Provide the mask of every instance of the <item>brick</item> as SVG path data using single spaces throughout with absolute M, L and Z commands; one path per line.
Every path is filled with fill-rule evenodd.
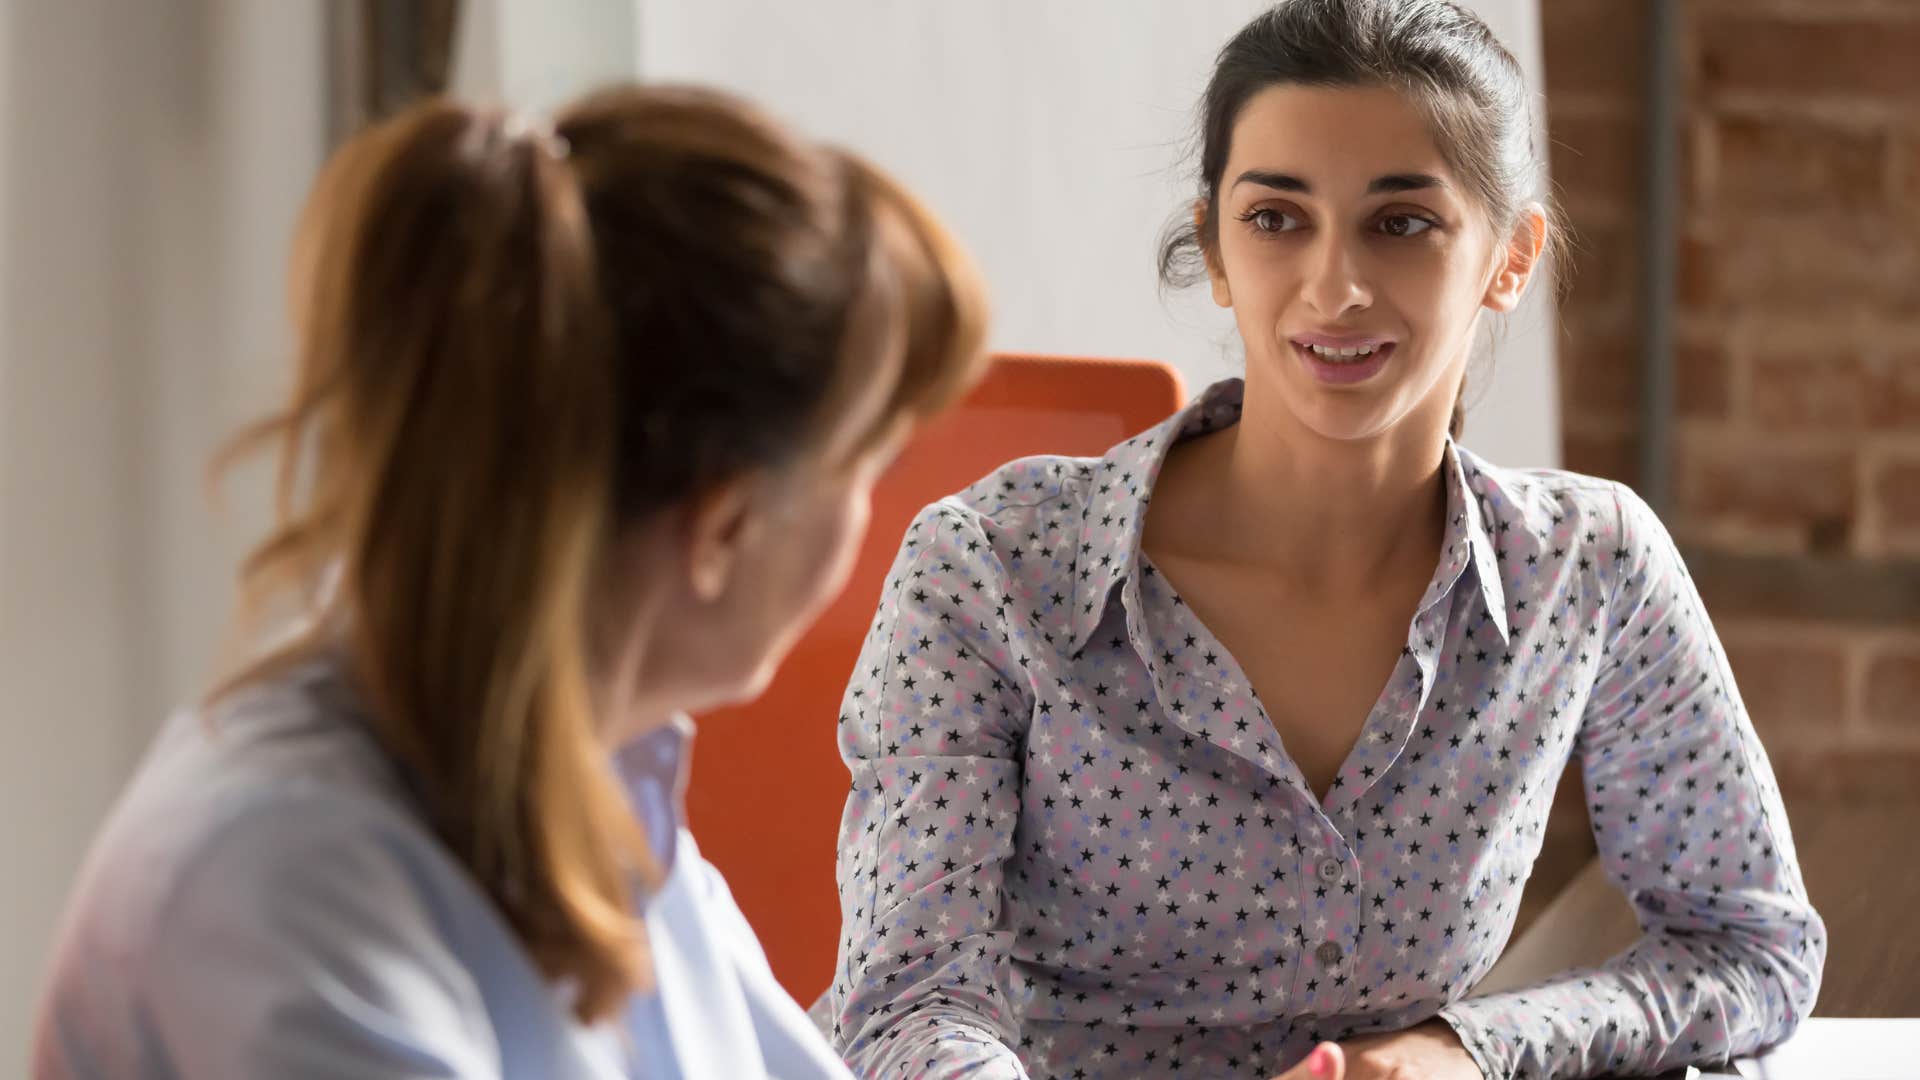
M 1876 403 L 1875 422 L 1879 427 L 1897 431 L 1920 431 L 1920 349 L 1894 350 L 1881 358 L 1882 369 L 1880 375 L 1885 392 L 1880 401 Z
M 1793 102 L 1810 96 L 1872 99 L 1887 102 L 1920 102 L 1920 79 L 1914 76 L 1914 57 L 1920 56 L 1920 20 L 1905 18 L 1798 19 L 1732 14 L 1702 17 L 1693 34 L 1700 47 L 1700 84 L 1710 96 L 1728 92 L 1769 94 Z
M 1562 432 L 1566 467 L 1573 471 L 1615 480 L 1636 488 L 1640 482 L 1636 438 L 1630 433 L 1580 431 L 1570 426 Z
M 1784 116 L 1723 116 L 1714 124 L 1718 150 L 1718 167 L 1714 196 L 1717 210 L 1745 208 L 1792 210 L 1824 207 L 1856 210 L 1885 205 L 1885 178 L 1893 146 L 1885 130 L 1862 130 Z
M 1685 504 L 1684 499 L 1676 499 L 1674 508 L 1668 518 L 1669 527 L 1684 550 L 1709 550 L 1792 557 L 1802 557 L 1810 546 L 1806 526 L 1786 524 L 1760 524 L 1723 517 L 1705 516 Z M 1682 427 L 1683 436 L 1688 432 Z
M 1722 439 L 1682 442 L 1678 452 L 1679 489 L 1683 506 L 1693 514 L 1723 517 L 1746 523 L 1795 525 L 1810 539 L 1849 535 L 1857 512 L 1854 454 L 1849 450 L 1801 450 L 1751 441 Z
M 1715 248 L 1707 239 L 1696 234 L 1689 233 L 1682 236 L 1679 244 L 1676 274 L 1676 294 L 1682 311 L 1710 311 L 1718 297 Z
M 1851 803 L 1867 801 L 1900 802 L 1900 812 L 1910 813 L 1911 801 L 1920 782 L 1920 749 L 1908 746 L 1844 747 L 1793 745 L 1767 751 L 1780 787 L 1790 807 L 1798 800 L 1837 800 Z
M 1688 571 L 1715 618 L 1811 620 L 1852 629 L 1880 626 L 1907 629 L 1920 609 L 1920 560 L 1862 559 L 1847 555 L 1814 558 L 1802 553 L 1770 555 L 1750 550 L 1751 545 L 1721 543 L 1711 546 L 1687 545 Z
M 1864 311 L 1899 318 L 1920 317 L 1920 292 L 1911 284 L 1920 273 L 1920 228 L 1891 226 L 1885 214 L 1811 214 L 1771 217 L 1749 212 L 1717 236 L 1713 286 L 1718 309 L 1723 314 L 1801 312 L 1840 319 Z
M 1619 206 L 1632 204 L 1638 199 L 1643 157 L 1638 115 L 1622 110 L 1600 111 L 1563 109 L 1549 111 L 1550 172 L 1568 205 L 1602 204 Z
M 1638 408 L 1642 375 L 1638 340 L 1632 335 L 1630 327 L 1588 329 L 1585 323 L 1571 321 L 1562 337 L 1563 394 L 1565 411 L 1570 415 L 1577 413 L 1587 417 L 1623 417 L 1635 414 Z
M 1725 349 L 1716 342 L 1685 342 L 1676 347 L 1674 359 L 1674 387 L 1676 413 L 1683 417 L 1708 419 L 1726 417 L 1729 407 L 1729 362 Z
M 1914 135 L 1903 140 L 1899 174 L 1901 178 L 1899 189 L 1900 193 L 1909 206 L 1920 207 L 1920 135 Z
M 1570 238 L 1566 262 L 1569 272 L 1565 287 L 1569 306 L 1590 312 L 1627 311 L 1633 302 L 1632 289 L 1638 274 L 1638 243 L 1630 227 L 1622 225 L 1579 227 Z
M 1854 349 L 1799 349 L 1755 356 L 1751 374 L 1753 420 L 1762 426 L 1793 430 L 1899 430 L 1920 425 L 1920 352 L 1864 356 Z
M 1563 409 L 1566 414 L 1594 418 L 1621 418 L 1638 414 L 1644 373 L 1641 354 L 1642 342 L 1633 326 L 1579 319 L 1571 316 L 1561 339 Z M 1676 345 L 1674 353 L 1674 385 L 1676 410 L 1681 416 L 1707 418 L 1725 416 L 1728 406 L 1728 360 L 1724 349 L 1716 343 L 1699 342 Z
M 1920 539 L 1920 457 L 1883 461 L 1876 470 L 1871 481 L 1869 496 L 1875 503 L 1880 521 L 1887 532 L 1895 534 L 1907 534 Z
M 1868 659 L 1863 715 L 1870 725 L 1910 734 L 1920 734 L 1920 645 L 1903 648 L 1884 648 Z
M 1679 142 L 1679 188 L 1684 203 L 1690 207 L 1712 199 L 1718 156 L 1713 131 L 1713 114 L 1704 109 L 1694 108 L 1682 99 L 1682 136 Z
M 1744 702 L 1765 746 L 1830 741 L 1846 716 L 1846 657 L 1839 647 L 1813 644 L 1798 638 L 1747 638 L 1732 627 L 1722 640 Z
M 1760 426 L 1793 429 L 1850 429 L 1864 425 L 1870 405 L 1871 389 L 1864 362 L 1856 351 L 1835 350 L 1816 356 L 1810 350 L 1755 356 L 1751 366 L 1751 417 Z
M 1630 111 L 1637 111 L 1645 82 L 1644 1 L 1629 4 L 1620 0 L 1554 0 L 1541 6 L 1541 32 L 1548 99 L 1575 96 L 1590 96 L 1619 102 Z

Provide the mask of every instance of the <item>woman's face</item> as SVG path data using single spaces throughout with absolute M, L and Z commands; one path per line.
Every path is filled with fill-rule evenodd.
M 871 489 L 902 443 L 907 424 L 897 421 L 881 439 L 861 441 L 880 422 L 894 380 L 876 372 L 840 411 L 840 423 L 824 441 L 791 465 L 741 478 L 636 531 L 614 553 L 618 569 L 601 600 L 604 626 L 620 658 L 602 666 L 601 689 L 612 735 L 623 736 L 671 711 L 701 712 L 753 699 L 763 691 L 797 639 L 843 588 L 867 529 Z
M 1249 383 L 1269 386 L 1299 424 L 1329 440 L 1361 440 L 1382 435 L 1412 416 L 1446 427 L 1482 307 L 1506 310 L 1517 301 L 1526 273 L 1513 280 L 1507 242 L 1497 243 L 1486 214 L 1450 172 L 1419 110 L 1392 89 L 1275 86 L 1251 98 L 1234 124 L 1229 158 L 1218 185 L 1218 232 L 1209 260 L 1214 299 L 1232 309 L 1245 346 Z
M 727 602 L 715 608 L 717 633 L 734 643 L 733 661 L 713 668 L 713 689 L 726 705 L 759 697 L 797 640 L 845 586 L 868 527 L 871 489 L 894 455 L 900 439 L 892 437 L 882 445 L 804 461 L 776 474 L 751 544 L 743 547 Z M 685 663 L 691 670 L 701 663 L 692 656 Z

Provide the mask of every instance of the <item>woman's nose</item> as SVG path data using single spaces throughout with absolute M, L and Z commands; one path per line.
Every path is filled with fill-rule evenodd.
M 1311 254 L 1311 261 L 1303 289 L 1304 298 L 1318 315 L 1331 321 L 1353 311 L 1366 309 L 1371 303 L 1371 290 L 1363 275 L 1350 245 L 1343 239 L 1324 234 Z

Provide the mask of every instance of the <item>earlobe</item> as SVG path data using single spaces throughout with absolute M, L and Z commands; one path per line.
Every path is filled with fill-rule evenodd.
M 1232 308 L 1232 301 L 1230 288 L 1223 269 L 1218 262 L 1215 246 L 1208 241 L 1207 228 L 1207 201 L 1203 199 L 1194 202 L 1193 213 L 1196 243 L 1201 253 L 1209 281 L 1211 296 L 1216 305 L 1223 308 Z
M 1529 207 L 1521 216 L 1483 297 L 1483 306 L 1501 313 L 1511 312 L 1519 305 L 1527 285 L 1538 266 L 1545 242 L 1547 225 L 1544 214 L 1536 207 Z
M 726 583 L 731 574 L 731 560 L 725 552 L 697 546 L 690 551 L 688 565 L 689 581 L 694 597 L 708 604 L 718 599 L 726 592 Z
M 1483 297 L 1483 306 L 1496 312 L 1505 313 L 1512 311 L 1518 304 L 1520 289 L 1516 286 L 1513 273 L 1509 266 L 1501 266 L 1495 272 Z
M 1224 275 L 1213 271 L 1210 263 L 1210 277 L 1212 297 L 1217 306 L 1224 308 L 1231 308 L 1233 304 L 1229 285 Z
M 725 595 L 739 565 L 756 532 L 757 521 L 750 483 L 743 479 L 726 482 L 690 500 L 685 509 L 683 540 L 688 584 L 695 597 L 704 602 L 713 602 Z

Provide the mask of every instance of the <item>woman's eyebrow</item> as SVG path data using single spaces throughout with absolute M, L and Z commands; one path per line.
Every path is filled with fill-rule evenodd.
M 1266 170 L 1250 169 L 1240 174 L 1234 182 L 1234 188 L 1243 183 L 1252 183 L 1277 190 L 1298 193 L 1311 193 L 1311 186 L 1302 179 L 1288 174 Z
M 1368 186 L 1368 194 L 1397 193 L 1446 187 L 1445 181 L 1438 176 L 1422 173 L 1394 173 L 1377 178 Z
M 1446 187 L 1445 181 L 1436 175 L 1414 172 L 1384 175 L 1372 181 L 1367 188 L 1367 194 L 1397 193 Z M 1233 182 L 1235 187 L 1243 183 L 1251 183 L 1281 191 L 1305 194 L 1311 193 L 1312 188 L 1304 179 L 1287 173 L 1260 169 L 1250 169 L 1241 173 Z

